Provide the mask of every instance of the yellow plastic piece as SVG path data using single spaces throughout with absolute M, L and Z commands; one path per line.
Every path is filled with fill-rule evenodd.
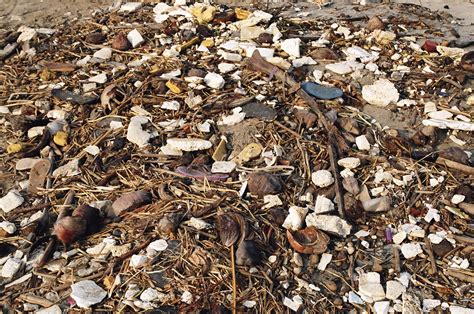
M 56 133 L 53 138 L 54 143 L 55 143 L 60 146 L 66 146 L 67 144 L 67 140 L 68 136 L 66 132 L 60 131 Z
M 242 20 L 248 19 L 249 15 L 250 17 L 251 12 L 240 8 L 236 8 L 235 10 L 236 16 L 237 19 Z
M 11 154 L 17 153 L 21 151 L 22 149 L 22 145 L 17 143 L 18 144 L 12 144 L 8 145 L 7 150 L 8 153 Z
M 175 83 L 171 80 L 169 80 L 166 84 L 166 85 L 173 93 L 178 94 L 182 93 L 183 92 L 181 88 Z

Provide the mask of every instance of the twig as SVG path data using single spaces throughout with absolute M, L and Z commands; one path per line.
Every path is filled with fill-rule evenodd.
M 429 274 L 432 275 L 436 274 L 437 270 L 436 262 L 435 259 L 434 254 L 432 249 L 432 245 L 430 239 L 427 237 L 425 237 L 425 248 L 428 253 L 431 267 Z
M 464 172 L 471 175 L 474 175 L 474 168 L 448 159 L 442 158 L 444 157 L 439 157 L 436 161 L 437 164 L 443 165 L 449 168 L 450 168 Z
M 237 293 L 236 280 L 235 262 L 234 253 L 234 244 L 232 244 L 230 248 L 231 248 L 231 257 L 232 277 L 232 284 L 233 296 L 233 300 L 232 313 L 235 314 L 236 312 Z
M 343 197 L 342 184 L 339 172 L 337 161 L 339 157 L 338 148 L 336 144 L 336 140 L 333 134 L 329 134 L 329 154 L 331 166 L 333 173 L 335 181 L 336 203 L 337 201 L 339 216 L 344 219 L 345 217 L 344 199 Z

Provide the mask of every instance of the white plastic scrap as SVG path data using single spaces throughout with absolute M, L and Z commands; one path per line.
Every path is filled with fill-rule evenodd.
M 15 276 L 15 275 L 20 269 L 23 265 L 23 261 L 21 259 L 13 257 L 9 257 L 3 266 L 0 275 L 5 278 L 11 278 Z
M 161 106 L 162 109 L 172 110 L 174 111 L 178 111 L 180 108 L 180 103 L 178 101 L 174 100 L 172 101 L 165 101 Z
M 0 223 L 0 228 L 2 229 L 9 234 L 13 234 L 15 233 L 17 229 L 14 223 L 12 223 L 7 221 L 3 221 L 1 222 Z
M 91 306 L 101 302 L 106 296 L 107 292 L 99 286 L 93 281 L 89 280 L 84 280 L 71 285 L 72 292 L 71 293 L 71 297 L 75 300 L 77 305 L 82 308 L 88 308 Z
M 239 123 L 243 121 L 245 118 L 246 113 L 244 112 L 242 112 L 242 108 L 241 107 L 237 107 L 233 109 L 232 110 L 232 114 L 228 116 L 223 116 L 221 121 L 218 122 L 218 125 L 226 125 L 231 126 Z
M 286 306 L 295 312 L 297 312 L 302 304 L 303 304 L 303 300 L 298 294 L 291 299 L 287 297 L 284 298 L 283 303 Z
M 380 301 L 374 303 L 374 310 L 376 314 L 388 314 L 390 307 L 390 302 L 388 301 Z
M 420 244 L 418 243 L 406 243 L 401 245 L 401 251 L 403 255 L 406 259 L 414 258 L 415 257 L 419 254 L 423 252 L 423 251 Z

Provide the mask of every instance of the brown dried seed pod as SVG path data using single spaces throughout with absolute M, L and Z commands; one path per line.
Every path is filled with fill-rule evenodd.
M 242 241 L 239 245 L 237 250 L 236 251 L 236 264 L 239 265 L 251 266 L 256 265 L 260 263 L 262 258 L 261 251 L 258 249 L 253 241 Z
M 283 185 L 279 177 L 275 175 L 263 172 L 257 173 L 250 173 L 248 180 L 248 186 L 249 190 L 253 195 L 257 195 L 258 197 L 262 197 L 266 195 L 273 194 L 271 195 L 278 194 L 283 191 Z
M 219 236 L 224 246 L 229 247 L 234 244 L 240 239 L 241 242 L 245 238 L 247 231 L 246 222 L 244 218 L 240 214 L 234 213 L 228 213 L 217 216 L 216 226 L 219 233 Z
M 124 51 L 129 50 L 131 47 L 131 45 L 126 36 L 122 34 L 119 34 L 113 39 L 112 44 L 112 48 L 117 50 Z
M 132 210 L 144 205 L 151 203 L 152 197 L 149 191 L 141 190 L 140 191 L 130 192 L 123 195 L 116 200 L 112 205 L 113 211 L 117 216 L 124 211 Z
M 326 251 L 330 238 L 322 231 L 312 226 L 302 229 L 292 233 L 287 229 L 287 237 L 290 244 L 298 253 L 309 254 L 320 254 Z
M 86 36 L 85 40 L 87 43 L 96 44 L 101 44 L 106 40 L 106 36 L 101 33 L 97 32 L 93 32 L 95 33 L 91 33 Z
M 86 235 L 88 227 L 86 220 L 81 217 L 75 216 L 76 217 L 68 216 L 63 218 L 56 222 L 54 226 L 54 230 L 53 234 L 55 234 L 60 241 L 65 244 L 69 244 L 74 242 Z

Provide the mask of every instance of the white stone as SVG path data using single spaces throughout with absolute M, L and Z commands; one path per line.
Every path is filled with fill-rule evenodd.
M 366 150 L 366 151 L 370 150 L 370 144 L 365 135 L 361 135 L 355 138 L 356 144 L 359 150 Z
M 385 293 L 383 287 L 380 283 L 380 275 L 375 272 L 369 272 L 360 275 L 359 280 L 359 294 L 361 295 L 362 299 L 370 303 L 371 303 L 385 299 Z
M 411 107 L 416 105 L 416 101 L 414 100 L 407 99 L 403 99 L 397 102 L 397 107 Z
M 399 298 L 406 290 L 406 287 L 399 282 L 397 281 L 391 280 L 387 282 L 386 287 L 386 298 L 390 300 L 395 300 Z
M 4 213 L 8 213 L 14 209 L 15 209 L 23 204 L 24 200 L 24 198 L 20 195 L 18 191 L 14 190 L 10 190 L 4 197 L 0 198 L 0 208 Z
M 13 234 L 15 233 L 17 229 L 14 223 L 12 223 L 7 221 L 3 221 L 1 222 L 0 223 L 0 228 L 2 229 L 9 234 Z
M 364 49 L 360 47 L 356 46 L 354 46 L 346 49 L 344 52 L 347 56 L 347 60 L 349 60 L 354 61 L 359 60 L 363 63 L 367 63 L 376 61 L 379 57 L 379 56 L 378 52 L 373 51 L 370 53 Z
M 162 109 L 177 111 L 179 111 L 180 107 L 180 103 L 178 101 L 174 100 L 172 101 L 165 101 L 161 106 Z
M 144 301 L 145 302 L 149 302 L 157 300 L 162 300 L 165 296 L 165 294 L 157 291 L 156 289 L 151 288 L 147 288 L 140 296 L 140 300 Z
M 300 49 L 301 39 L 299 38 L 294 38 L 290 39 L 282 40 L 281 45 L 281 49 L 284 51 L 289 55 L 293 57 L 300 58 Z
M 138 46 L 144 42 L 144 40 L 138 30 L 134 29 L 128 33 L 127 38 L 128 40 L 131 44 L 133 48 L 137 47 Z
M 351 73 L 357 70 L 360 70 L 364 68 L 364 64 L 354 61 L 350 60 L 348 61 L 344 61 L 336 63 L 330 64 L 328 64 L 324 67 L 328 70 L 333 72 L 337 74 L 343 75 Z
M 396 244 L 400 244 L 406 239 L 407 235 L 408 234 L 404 231 L 401 231 L 399 232 L 393 236 L 393 242 Z
M 15 276 L 15 275 L 20 269 L 23 265 L 23 261 L 20 259 L 12 257 L 9 257 L 3 266 L 1 272 L 1 277 L 7 278 L 11 278 Z
M 171 138 L 167 140 L 167 145 L 169 145 L 172 149 L 177 150 L 190 152 L 195 151 L 206 150 L 212 147 L 212 143 L 210 141 L 196 138 Z
M 441 301 L 437 299 L 424 299 L 423 302 L 423 312 L 429 312 L 437 307 L 441 305 Z
M 353 235 L 358 238 L 363 238 L 368 236 L 371 234 L 368 231 L 364 230 L 360 230 Z
M 219 71 L 224 74 L 232 71 L 236 69 L 236 65 L 235 64 L 227 63 L 220 63 L 218 66 Z
M 316 201 L 314 209 L 314 212 L 318 214 L 322 214 L 333 211 L 335 208 L 335 207 L 331 200 L 322 195 L 318 195 Z
M 184 224 L 192 227 L 198 230 L 210 229 L 211 227 L 211 225 L 203 220 L 203 219 L 192 217 L 191 219 L 185 222 L 184 223 Z
M 450 314 L 474 314 L 474 310 L 469 308 L 462 307 L 457 305 L 451 305 L 449 306 Z
M 306 216 L 305 222 L 307 226 L 313 226 L 321 230 L 344 237 L 350 234 L 351 226 L 344 220 L 337 216 L 323 215 L 319 215 L 315 213 L 311 213 Z
M 381 197 L 362 201 L 362 205 L 365 211 L 370 212 L 383 212 L 388 211 L 391 207 L 391 201 L 389 197 L 385 196 Z M 379 187 L 381 188 L 375 188 L 371 190 L 372 194 L 376 196 L 382 192 L 383 192 L 385 188 L 383 187 Z
M 236 166 L 237 166 L 235 162 L 231 161 L 217 161 L 213 163 L 211 170 L 212 173 L 230 173 L 235 170 Z
M 85 149 L 84 147 L 84 151 L 93 156 L 95 156 L 99 154 L 100 152 L 100 148 L 98 146 L 94 145 L 88 145 Z
M 392 103 L 397 103 L 399 99 L 399 94 L 393 83 L 388 80 L 384 79 L 380 79 L 372 85 L 367 85 L 363 86 L 362 91 L 362 96 L 365 101 L 372 105 L 381 107 L 385 107 Z
M 283 205 L 283 204 L 280 198 L 276 195 L 265 195 L 264 198 L 264 206 L 261 208 L 266 209 L 268 209 L 279 206 Z
M 414 258 L 415 257 L 419 254 L 423 252 L 423 251 L 420 244 L 418 243 L 406 243 L 401 245 L 401 251 L 403 255 L 406 259 Z
M 97 88 L 97 84 L 95 83 L 87 83 L 83 84 L 83 89 L 84 93 L 90 92 L 90 91 L 95 89 Z
M 204 78 L 204 83 L 209 87 L 215 89 L 221 89 L 224 87 L 225 83 L 225 82 L 224 78 L 220 75 L 216 73 L 212 72 L 209 72 Z
M 234 62 L 238 62 L 242 61 L 242 57 L 240 54 L 236 53 L 232 53 L 221 50 L 220 50 L 216 53 L 221 56 L 224 60 Z
M 312 58 L 308 56 L 303 56 L 303 57 L 295 59 L 292 61 L 292 65 L 296 68 L 306 65 L 314 65 L 318 63 Z
M 245 53 L 246 57 L 252 57 L 253 53 L 257 50 L 262 58 L 266 59 L 275 57 L 274 56 L 274 54 L 275 50 L 272 48 L 258 48 L 253 46 L 245 49 Z
M 193 296 L 191 292 L 187 291 L 184 291 L 181 297 L 181 301 L 187 304 L 191 304 L 193 300 Z
M 119 12 L 133 12 L 141 8 L 142 7 L 142 3 L 140 2 L 128 2 L 126 3 L 121 5 Z
M 237 108 L 232 109 L 232 114 L 227 116 L 222 116 L 222 121 L 218 121 L 218 125 L 226 125 L 230 126 L 235 125 L 243 121 L 245 118 L 246 113 L 242 112 L 242 108 L 241 107 L 237 107 Z
M 289 213 L 284 222 L 282 226 L 286 229 L 292 230 L 295 231 L 300 230 L 303 225 L 308 209 L 296 206 L 291 206 L 289 209 Z
M 244 26 L 242 27 L 241 28 L 240 34 L 240 38 L 243 42 L 244 41 L 250 40 L 258 38 L 258 36 L 264 32 L 264 29 L 260 27 L 256 26 Z
M 131 118 L 127 131 L 127 140 L 141 147 L 146 146 L 151 138 L 153 138 L 151 134 L 144 130 L 143 131 L 142 125 L 149 122 L 149 118 L 145 116 L 135 116 Z
M 40 310 L 35 312 L 37 314 L 62 314 L 62 312 L 61 308 L 57 305 L 53 305 L 53 306 L 46 308 Z
M 388 301 L 380 301 L 374 303 L 374 310 L 376 314 L 388 314 L 390 307 L 390 302 Z
M 95 76 L 89 78 L 88 81 L 91 82 L 99 84 L 103 84 L 107 82 L 107 77 L 106 73 L 102 73 Z
M 319 263 L 317 268 L 318 268 L 319 271 L 324 271 L 331 261 L 333 256 L 332 254 L 324 253 L 321 256 Z
M 251 308 L 256 307 L 254 306 L 258 303 L 255 301 L 247 300 L 243 302 L 243 306 L 247 308 Z
M 429 223 L 430 222 L 433 220 L 434 220 L 437 222 L 441 221 L 440 220 L 440 215 L 438 210 L 430 206 L 426 206 L 429 208 L 428 211 L 424 217 L 424 220 Z
M 170 156 L 182 156 L 183 154 L 184 153 L 180 150 L 174 149 L 169 145 L 168 144 L 161 147 L 160 150 L 163 154 Z
M 112 49 L 108 47 L 104 47 L 94 53 L 93 56 L 95 58 L 106 60 L 110 59 L 112 55 Z M 87 63 L 88 60 L 84 62 L 85 63 Z M 77 64 L 81 66 L 82 64 Z M 79 63 L 79 61 L 77 62 Z
M 71 285 L 72 292 L 71 293 L 71 297 L 75 300 L 77 305 L 82 308 L 88 308 L 91 306 L 101 302 L 106 296 L 108 293 L 94 282 L 90 280 L 84 280 Z
M 132 256 L 130 260 L 130 266 L 135 268 L 139 268 L 145 265 L 148 261 L 148 257 L 144 255 L 138 255 L 136 254 Z
M 338 160 L 338 165 L 343 167 L 347 169 L 353 169 L 359 166 L 360 164 L 360 159 L 358 158 L 352 157 L 349 157 L 345 158 Z
M 314 184 L 319 187 L 327 187 L 334 183 L 334 179 L 330 171 L 326 170 L 319 170 L 315 172 L 313 172 L 311 177 Z
M 451 119 L 453 116 L 454 115 L 450 112 L 445 110 L 441 110 L 439 111 L 429 112 L 427 116 L 433 119 Z
M 165 251 L 168 247 L 168 245 L 167 241 L 163 239 L 159 239 L 159 240 L 154 241 L 149 244 L 148 249 L 151 249 L 157 252 Z
M 465 200 L 465 196 L 464 195 L 456 194 L 452 196 L 451 203 L 456 205 L 459 204 Z
M 36 126 L 38 127 L 33 127 L 28 130 L 27 134 L 28 138 L 30 138 L 31 139 L 36 137 L 42 135 L 45 128 L 44 126 Z

